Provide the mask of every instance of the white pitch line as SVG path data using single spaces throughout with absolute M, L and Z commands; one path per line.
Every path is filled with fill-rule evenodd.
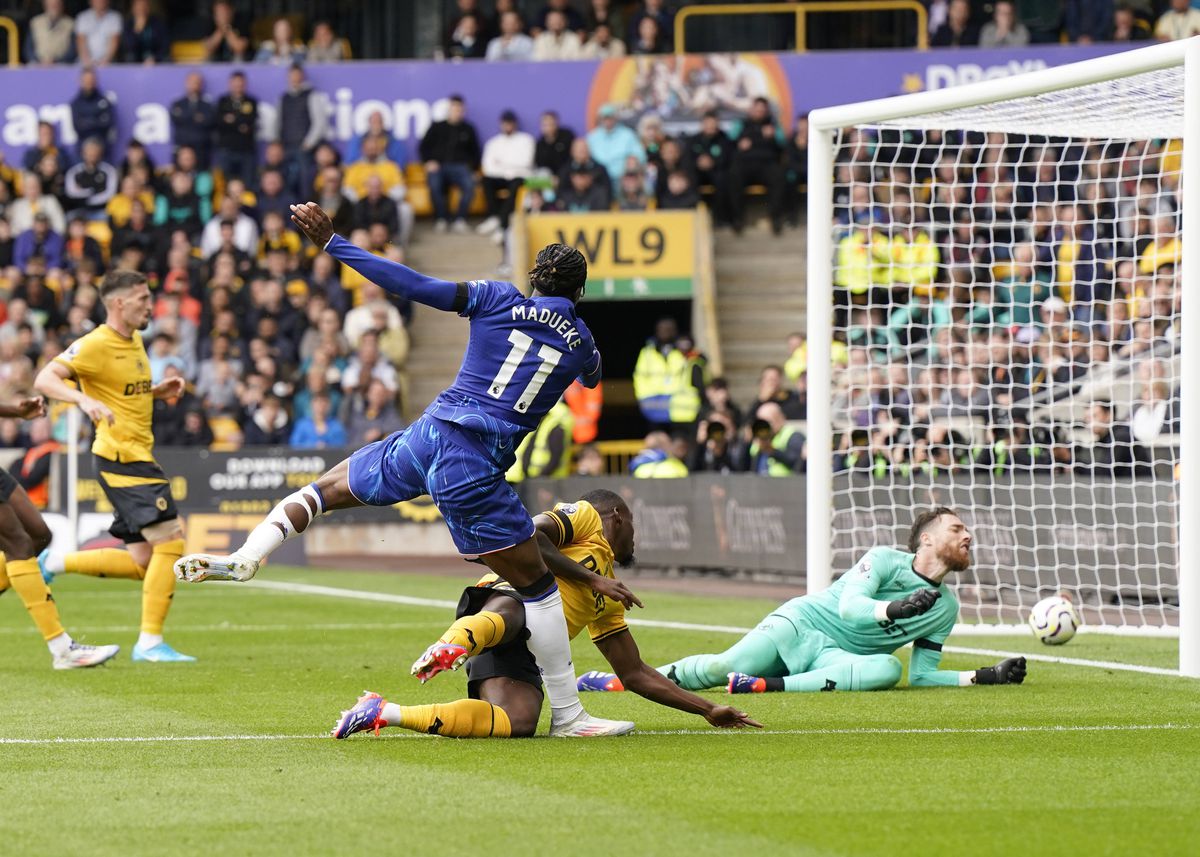
M 343 598 L 423 607 L 452 608 L 457 606 L 457 602 L 377 592 L 281 581 L 253 580 L 243 585 L 290 593 Z M 1063 665 L 1178 677 L 1178 671 L 1165 668 L 1105 661 L 1097 661 L 1009 651 L 951 646 L 945 646 L 944 652 L 1006 658 L 1023 657 L 1031 661 L 1053 663 Z M 633 626 L 721 633 L 744 634 L 753 629 L 742 627 L 641 619 L 627 616 L 627 623 Z
M 298 631 L 350 631 L 391 630 L 425 628 L 436 626 L 436 621 L 424 622 L 384 623 L 272 624 L 217 624 L 192 626 L 175 624 L 171 625 L 171 632 L 267 632 Z M 87 627 L 87 633 L 129 633 L 138 631 L 138 626 L 128 625 Z M 38 633 L 35 627 L 2 627 L 0 631 L 0 635 L 21 635 Z
M 696 730 L 655 730 L 635 731 L 632 736 L 695 736 L 704 737 L 734 735 L 855 736 L 892 735 L 997 735 L 1014 734 L 1167 731 L 1196 730 L 1200 724 L 1163 723 L 1155 724 L 1044 725 L 984 727 L 901 728 L 881 727 L 792 729 L 786 730 L 726 729 Z M 0 745 L 39 746 L 94 744 L 239 742 L 261 741 L 265 742 L 286 741 L 331 740 L 328 733 L 315 734 L 254 734 L 170 736 L 111 736 L 44 738 L 0 738 Z M 387 740 L 433 738 L 429 735 L 402 730 L 388 733 Z

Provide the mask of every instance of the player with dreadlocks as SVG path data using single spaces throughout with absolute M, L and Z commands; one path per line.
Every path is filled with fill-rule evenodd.
M 503 475 L 515 461 L 515 449 L 577 377 L 589 388 L 601 381 L 601 357 L 585 324 L 576 316 L 576 305 L 585 291 L 587 264 L 579 250 L 557 243 L 540 250 L 530 276 L 533 292 L 527 299 L 511 283 L 482 280 L 455 283 L 433 278 L 373 255 L 334 234 L 330 219 L 317 204 L 292 205 L 292 221 L 320 248 L 389 292 L 470 319 L 470 338 L 458 376 L 410 427 L 358 450 L 314 482 L 280 501 L 237 551 L 228 556 L 190 555 L 178 560 L 175 573 L 183 580 L 249 580 L 265 558 L 286 540 L 305 531 L 317 515 L 363 505 L 388 506 L 429 493 L 440 511 L 461 554 L 480 558 L 519 593 L 524 603 L 529 647 L 541 669 L 552 708 L 551 736 L 576 737 L 626 734 L 634 723 L 591 718 L 582 708 L 577 691 L 559 588 L 540 553 L 532 520 Z M 507 735 L 510 727 L 505 711 L 478 699 L 467 714 L 491 735 Z M 594 590 L 603 597 L 629 601 L 629 592 L 617 581 L 595 576 Z M 492 626 L 492 633 L 502 638 L 505 628 Z M 491 646 L 492 640 L 478 640 L 479 647 Z

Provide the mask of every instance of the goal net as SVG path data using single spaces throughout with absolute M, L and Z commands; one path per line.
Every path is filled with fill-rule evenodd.
M 976 86 L 814 112 L 812 120 L 810 207 L 810 528 L 810 585 L 820 586 L 824 568 L 838 575 L 874 544 L 903 544 L 915 510 L 937 504 L 958 509 L 974 533 L 973 568 L 954 580 L 962 605 L 960 621 L 974 630 L 1013 630 L 1038 599 L 1061 592 L 1071 598 L 1090 630 L 1179 634 L 1182 461 L 1185 345 L 1182 299 L 1190 274 L 1184 269 L 1184 216 L 1185 54 L 1196 47 L 1178 43 Z

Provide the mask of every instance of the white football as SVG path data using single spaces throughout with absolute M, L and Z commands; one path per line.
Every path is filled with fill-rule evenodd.
M 1033 606 L 1028 619 L 1029 624 L 1035 636 L 1047 645 L 1061 645 L 1072 639 L 1081 624 L 1079 617 L 1070 600 L 1063 596 L 1057 595 L 1043 599 Z

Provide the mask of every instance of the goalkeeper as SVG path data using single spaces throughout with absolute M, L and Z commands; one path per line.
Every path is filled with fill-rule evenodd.
M 682 688 L 697 690 L 725 685 L 730 693 L 785 691 L 881 690 L 895 687 L 902 675 L 902 664 L 891 652 L 913 642 L 909 681 L 913 687 L 1021 684 L 1027 671 L 1025 658 L 1006 659 L 995 666 L 964 672 L 938 669 L 943 644 L 955 625 L 959 604 L 943 579 L 951 572 L 962 572 L 970 566 L 971 535 L 955 511 L 942 507 L 919 513 L 911 528 L 907 552 L 876 546 L 828 590 L 787 601 L 726 652 L 689 656 L 658 669 Z M 623 690 L 621 683 L 613 674 L 590 672 L 579 678 L 579 690 Z

